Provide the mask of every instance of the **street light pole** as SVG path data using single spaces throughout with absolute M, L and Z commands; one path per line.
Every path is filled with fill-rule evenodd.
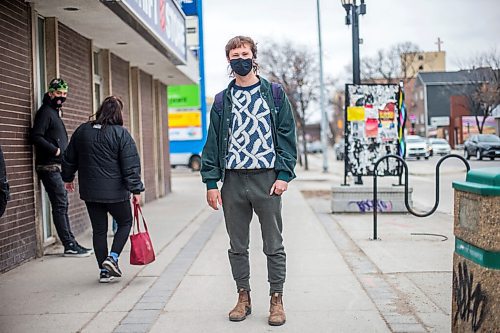
M 328 140 L 327 136 L 328 122 L 324 101 L 325 97 L 324 89 L 323 66 L 323 61 L 322 42 L 321 31 L 320 8 L 320 0 L 317 0 L 317 17 L 318 29 L 319 51 L 319 59 L 320 89 L 320 99 L 321 121 L 321 138 L 323 150 L 323 171 L 324 173 L 328 172 Z
M 354 0 L 351 11 L 352 15 L 352 46 L 353 68 L 353 84 L 361 84 L 360 73 L 360 57 L 359 46 L 360 42 L 359 37 L 359 19 L 358 6 L 356 6 L 356 0 Z
M 359 0 L 362 2 L 358 5 L 356 0 L 341 0 L 343 6 L 346 11 L 346 25 L 352 25 L 352 45 L 353 67 L 353 84 L 361 84 L 360 75 L 360 56 L 359 47 L 360 43 L 359 32 L 359 15 L 363 15 L 366 14 L 366 7 L 365 0 Z
M 366 14 L 366 7 L 365 0 L 360 0 L 361 4 L 357 5 L 357 0 L 341 0 L 342 5 L 346 11 L 346 25 L 352 25 L 352 42 L 353 84 L 357 85 L 361 84 L 360 73 L 360 56 L 359 47 L 360 43 L 359 32 L 359 15 L 363 15 Z M 362 177 L 358 176 L 354 184 L 363 185 Z M 346 160 L 347 156 L 344 157 Z

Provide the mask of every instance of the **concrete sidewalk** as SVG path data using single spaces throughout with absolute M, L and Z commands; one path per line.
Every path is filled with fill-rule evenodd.
M 451 216 L 443 214 L 421 221 L 406 215 L 383 215 L 379 217 L 381 241 L 371 241 L 371 215 L 329 215 L 329 202 L 321 190 L 312 196 L 310 191 L 334 180 L 339 181 L 338 176 L 301 171 L 284 198 L 284 236 L 287 255 L 287 279 L 284 298 L 287 322 L 283 327 L 270 327 L 267 323 L 269 303 L 266 265 L 258 221 L 254 219 L 251 229 L 251 278 L 253 313 L 242 323 L 229 322 L 226 315 L 234 305 L 237 296 L 227 257 L 228 239 L 220 212 L 214 212 L 206 207 L 204 188 L 196 174 L 175 170 L 172 195 L 144 207 L 157 255 L 157 261 L 145 267 L 128 266 L 128 249 L 122 254 L 121 265 L 125 277 L 112 284 L 98 284 L 95 258 L 73 259 L 54 255 L 35 260 L 0 276 L 0 332 L 264 332 L 268 331 L 301 332 L 449 332 L 451 300 L 451 257 L 453 249 L 451 239 L 442 243 L 439 236 L 411 236 L 411 232 L 441 233 L 451 237 Z

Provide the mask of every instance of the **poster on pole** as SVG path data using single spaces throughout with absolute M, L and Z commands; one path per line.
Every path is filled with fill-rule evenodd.
M 359 85 L 347 84 L 346 89 L 345 120 L 345 173 L 354 176 L 364 176 L 373 175 L 375 161 L 385 155 L 392 154 L 404 157 L 404 143 L 401 137 L 403 132 L 401 126 L 405 122 L 402 118 L 404 110 L 404 97 L 402 89 L 399 84 L 363 84 Z M 377 174 L 398 176 L 401 171 L 400 163 L 394 159 L 390 159 L 380 167 Z

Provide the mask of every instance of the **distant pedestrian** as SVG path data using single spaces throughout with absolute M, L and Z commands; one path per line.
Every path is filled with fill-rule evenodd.
M 114 96 L 109 96 L 103 102 L 96 114 L 96 120 L 87 122 L 78 127 L 72 136 L 63 160 L 62 175 L 66 188 L 70 191 L 75 191 L 74 180 L 75 174 L 78 170 L 78 179 L 80 198 L 85 201 L 93 229 L 93 244 L 97 261 L 100 271 L 99 281 L 103 283 L 109 282 L 115 277 L 120 277 L 122 273 L 118 265 L 118 259 L 128 239 L 133 220 L 130 201 L 131 193 L 134 203 L 139 203 L 144 186 L 141 180 L 141 169 L 139 155 L 134 141 L 129 133 L 123 126 L 123 118 L 122 114 L 123 104 L 121 100 Z M 110 252 L 108 252 L 107 236 L 108 226 L 108 212 L 116 220 L 117 228 Z
M 0 216 L 1 218 L 4 213 L 7 205 L 7 201 L 8 201 L 10 197 L 8 180 L 7 179 L 6 166 L 4 158 L 3 152 L 0 145 Z
M 52 213 L 53 221 L 60 239 L 64 247 L 64 256 L 86 257 L 91 255 L 93 250 L 82 246 L 77 242 L 71 230 L 68 214 L 68 196 L 61 177 L 61 166 L 62 156 L 66 149 L 68 142 L 67 132 L 62 117 L 62 105 L 66 101 L 68 89 L 68 84 L 59 77 L 50 81 L 48 91 L 44 96 L 42 105 L 36 114 L 31 135 L 31 139 L 35 147 L 36 155 L 36 169 L 38 176 L 41 180 L 48 195 L 52 208 Z
M 203 182 L 207 184 L 207 202 L 214 209 L 218 210 L 218 205 L 222 206 L 227 230 L 230 240 L 229 258 L 239 297 L 236 306 L 229 312 L 229 321 L 242 321 L 251 313 L 249 252 L 249 227 L 254 211 L 259 218 L 264 246 L 264 252 L 267 256 L 268 280 L 270 284 L 270 314 L 268 320 L 269 325 L 278 326 L 284 324 L 286 319 L 282 298 L 286 272 L 286 257 L 282 238 L 281 195 L 288 189 L 288 182 L 295 178 L 296 150 L 295 123 L 289 100 L 279 85 L 269 82 L 258 75 L 257 50 L 255 42 L 250 37 L 238 36 L 229 40 L 225 48 L 226 58 L 231 68 L 235 78 L 224 91 L 217 95 L 210 114 L 210 123 L 207 141 L 203 150 L 201 174 Z M 217 184 L 219 180 L 224 182 L 220 193 Z

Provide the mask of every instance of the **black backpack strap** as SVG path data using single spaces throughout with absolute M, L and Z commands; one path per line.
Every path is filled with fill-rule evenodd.
M 271 83 L 272 87 L 272 93 L 275 106 L 278 110 L 281 108 L 282 104 L 282 86 L 278 83 L 273 82 Z
M 215 96 L 214 103 L 215 109 L 220 115 L 223 111 L 224 98 L 226 90 L 225 88 L 224 90 L 216 94 Z

